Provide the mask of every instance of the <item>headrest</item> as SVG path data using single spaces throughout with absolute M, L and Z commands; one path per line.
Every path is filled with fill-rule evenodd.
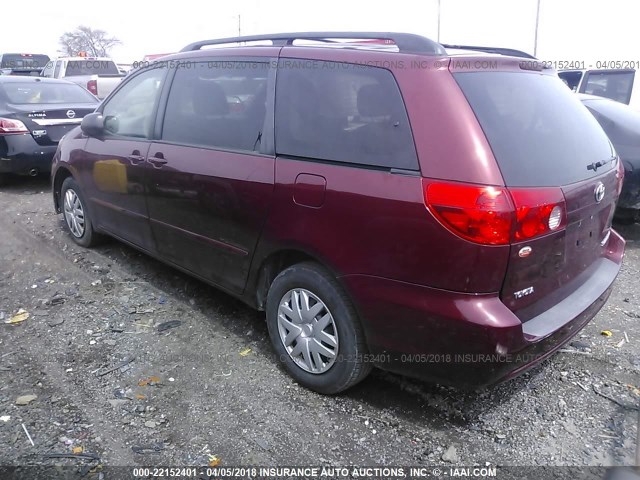
M 229 105 L 223 89 L 217 82 L 209 80 L 200 80 L 194 85 L 193 92 L 193 106 L 196 113 L 202 115 L 225 115 L 229 113 Z

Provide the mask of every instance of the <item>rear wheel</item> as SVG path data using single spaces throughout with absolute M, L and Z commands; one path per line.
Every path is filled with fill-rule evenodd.
M 78 184 L 72 177 L 68 177 L 64 181 L 61 188 L 60 201 L 66 227 L 75 243 L 84 247 L 91 247 L 97 245 L 102 238 L 100 235 L 94 232 L 90 215 L 86 208 L 86 202 Z
M 364 361 L 366 346 L 364 336 L 354 309 L 342 288 L 328 272 L 316 264 L 308 262 L 295 265 L 281 272 L 272 283 L 267 297 L 267 323 L 272 344 L 288 373 L 301 384 L 320 393 L 335 394 L 347 389 L 364 379 L 371 369 L 371 365 Z

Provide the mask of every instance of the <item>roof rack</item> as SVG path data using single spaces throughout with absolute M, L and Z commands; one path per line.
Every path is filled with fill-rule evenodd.
M 220 45 L 244 42 L 271 41 L 274 46 L 292 45 L 295 40 L 312 40 L 330 42 L 335 39 L 352 39 L 391 40 L 400 52 L 433 55 L 446 55 L 446 51 L 440 44 L 420 35 L 405 33 L 381 32 L 301 32 L 297 33 L 287 33 L 247 36 L 232 37 L 195 42 L 184 47 L 180 52 L 194 51 L 210 45 Z
M 503 55 L 526 58 L 532 59 L 536 59 L 536 57 L 522 51 L 514 49 L 497 47 L 470 46 L 466 45 L 458 45 L 442 44 L 443 47 L 449 49 L 458 49 L 478 51 L 488 53 L 493 53 Z

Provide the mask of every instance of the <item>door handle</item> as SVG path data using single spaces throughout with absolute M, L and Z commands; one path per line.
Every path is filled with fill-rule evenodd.
M 131 164 L 132 165 L 138 165 L 143 162 L 144 162 L 145 158 L 144 156 L 140 155 L 140 153 L 138 150 L 134 150 L 131 155 L 130 154 L 127 158 Z
M 161 152 L 157 152 L 153 157 L 150 157 L 146 160 L 154 166 L 154 168 L 160 168 L 164 165 L 168 163 L 168 161 L 166 160 Z

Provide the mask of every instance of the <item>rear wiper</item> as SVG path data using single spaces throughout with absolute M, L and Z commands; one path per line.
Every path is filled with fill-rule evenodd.
M 602 161 L 594 162 L 588 165 L 587 166 L 587 170 L 592 170 L 595 172 L 599 168 L 614 160 L 615 157 L 610 158 L 610 159 Z

